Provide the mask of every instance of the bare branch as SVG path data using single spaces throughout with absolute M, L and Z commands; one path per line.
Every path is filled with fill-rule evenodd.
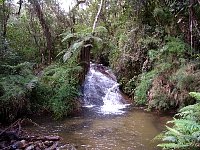
M 21 10 L 23 2 L 22 0 L 18 0 L 20 1 L 16 4 L 19 4 L 19 9 L 17 13 L 17 15 L 20 15 Z

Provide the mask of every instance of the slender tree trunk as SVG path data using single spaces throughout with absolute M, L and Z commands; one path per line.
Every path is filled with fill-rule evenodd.
M 52 59 L 54 56 L 54 49 L 53 45 L 52 36 L 50 30 L 50 28 L 45 19 L 41 8 L 39 3 L 38 0 L 30 0 L 30 2 L 33 6 L 39 20 L 43 30 L 44 35 L 46 39 L 47 44 L 48 58 L 48 63 L 50 64 L 52 60 Z
M 7 7 L 5 2 L 4 0 L 0 6 L 0 54 L 3 59 L 4 55 L 5 51 L 6 53 L 7 45 L 4 43 L 6 42 L 7 26 L 7 22 L 9 18 L 9 16 L 10 2 Z
M 6 38 L 7 30 L 7 22 L 9 18 L 9 14 L 10 4 L 9 2 L 8 6 L 5 5 L 5 1 L 4 1 L 2 6 L 3 6 L 2 10 L 3 12 L 3 20 L 2 18 L 3 24 L 3 37 Z
M 94 31 L 96 27 L 97 22 L 102 8 L 103 2 L 103 0 L 101 0 L 99 8 L 96 16 L 94 21 L 92 33 L 94 33 Z
M 190 36 L 190 48 L 192 52 L 192 56 L 193 54 L 193 32 L 194 24 L 193 26 L 194 14 L 193 6 L 194 4 L 194 0 L 190 0 L 189 13 L 189 22 Z

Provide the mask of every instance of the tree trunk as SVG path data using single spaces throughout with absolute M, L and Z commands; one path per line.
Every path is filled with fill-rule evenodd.
M 86 46 L 88 47 L 84 47 L 81 49 L 79 61 L 82 68 L 83 69 L 81 73 L 80 74 L 79 79 L 79 83 L 82 84 L 84 82 L 85 78 L 85 77 L 87 74 L 89 70 L 90 66 L 90 51 L 92 47 L 90 46 Z M 88 42 L 85 43 L 86 45 L 91 43 Z
M 50 30 L 50 28 L 45 19 L 41 8 L 39 3 L 38 0 L 30 0 L 30 2 L 33 6 L 37 16 L 39 20 L 43 30 L 44 35 L 46 39 L 47 44 L 48 58 L 48 63 L 50 64 L 52 60 L 52 59 L 54 56 L 54 49 L 52 40 L 52 36 Z
M 4 2 L 3 0 L 2 5 L 0 5 L 0 57 L 3 58 L 5 51 L 6 53 L 7 45 L 5 44 L 6 40 L 7 28 L 7 24 L 9 17 L 9 11 L 11 4 L 10 6 L 10 2 L 7 7 L 5 1 Z
M 101 0 L 99 8 L 96 16 L 94 21 L 93 26 L 92 33 L 94 33 L 94 29 L 95 30 L 98 19 L 99 16 L 102 8 L 103 2 L 103 0 Z

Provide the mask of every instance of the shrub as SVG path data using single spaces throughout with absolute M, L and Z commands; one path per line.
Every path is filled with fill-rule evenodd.
M 6 65 L 2 65 L 0 66 L 2 71 L 0 75 L 0 87 L 1 91 L 0 98 L 0 106 L 1 112 L 0 110 L 1 121 L 11 121 L 22 114 L 26 114 L 30 109 L 30 101 L 29 96 L 31 92 L 32 87 L 28 88 L 28 86 L 33 81 L 31 81 L 34 77 L 31 70 L 32 70 L 32 64 L 26 62 L 26 63 L 19 64 L 15 66 Z
M 57 119 L 61 118 L 69 113 L 77 107 L 77 103 L 76 98 L 77 98 L 79 94 L 78 87 L 78 82 L 79 82 L 77 74 L 81 69 L 82 68 L 74 64 L 66 63 L 68 64 L 55 64 L 50 66 L 44 70 L 44 73 L 42 79 L 41 77 L 41 82 L 47 86 L 50 90 L 49 91 L 50 96 L 47 97 L 49 97 L 48 104 L 47 104 L 49 108 L 53 113 L 56 119 Z M 48 96 L 48 93 L 43 94 Z
M 187 106 L 180 109 L 178 114 L 176 114 L 174 119 L 173 120 L 168 122 L 169 123 L 173 123 L 174 125 L 172 128 L 167 126 L 167 131 L 160 135 L 155 138 L 157 139 L 162 139 L 162 140 L 164 143 L 158 145 L 158 146 L 163 148 L 164 149 L 192 149 L 196 150 L 200 148 L 200 117 L 199 119 L 200 113 L 200 102 L 199 104 L 200 98 L 200 93 L 192 92 L 191 91 L 190 95 L 195 98 L 199 102 L 196 104 Z
M 153 78 L 157 75 L 157 71 L 155 70 L 151 71 L 147 73 L 144 73 L 141 75 L 140 82 L 135 89 L 134 99 L 136 103 L 137 104 L 142 105 L 146 104 L 147 100 L 147 93 L 151 85 Z
M 134 99 L 136 103 L 136 104 L 143 105 L 147 103 L 148 93 L 148 91 L 150 88 L 154 79 L 160 74 L 166 70 L 169 70 L 167 69 L 171 68 L 171 64 L 166 63 L 162 63 L 162 64 L 157 65 L 153 70 L 142 74 L 140 78 L 139 76 L 139 81 L 136 85 L 134 97 Z

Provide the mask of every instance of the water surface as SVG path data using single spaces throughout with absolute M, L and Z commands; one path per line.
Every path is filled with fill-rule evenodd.
M 84 108 L 86 109 L 82 115 L 76 117 L 65 119 L 61 121 L 55 121 L 44 118 L 42 119 L 36 120 L 42 128 L 30 128 L 36 132 L 47 134 L 53 134 L 61 136 L 63 139 L 62 143 L 72 143 L 76 146 L 78 150 L 139 150 L 160 150 L 156 147 L 156 143 L 151 140 L 164 129 L 166 121 L 170 120 L 171 117 L 164 116 L 153 113 L 149 113 L 134 108 L 130 108 L 126 113 L 120 115 L 106 114 L 102 114 L 96 113 L 90 108 Z

